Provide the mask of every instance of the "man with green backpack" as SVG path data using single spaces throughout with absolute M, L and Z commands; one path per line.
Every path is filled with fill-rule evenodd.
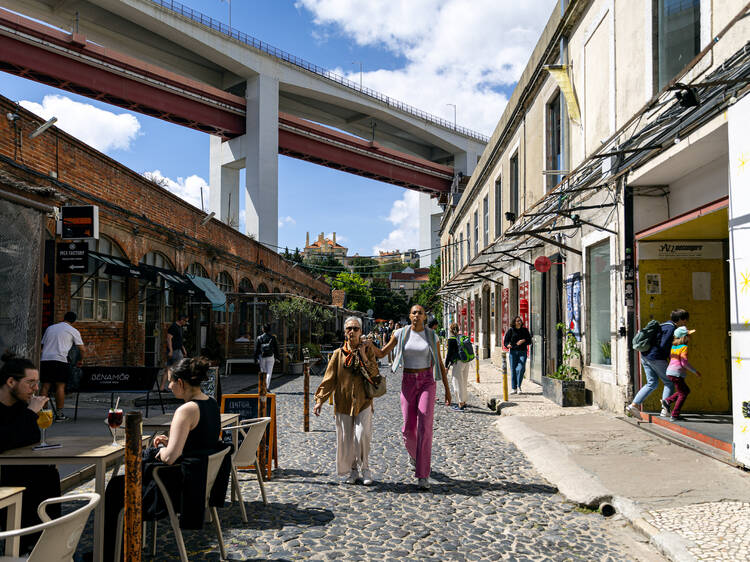
M 668 378 L 666 374 L 667 365 L 669 361 L 674 331 L 678 326 L 686 326 L 689 319 L 689 313 L 683 309 L 676 309 L 672 311 L 670 321 L 659 324 L 657 320 L 652 320 L 634 336 L 632 344 L 633 349 L 640 352 L 641 364 L 646 374 L 647 383 L 638 391 L 631 404 L 626 409 L 633 417 L 640 418 L 639 406 L 658 386 L 659 379 L 664 385 L 662 400 L 674 393 L 674 384 Z M 661 408 L 660 417 L 670 417 L 669 409 Z
M 451 336 L 447 339 L 447 353 L 445 361 L 446 368 L 451 368 L 451 377 L 453 389 L 455 394 L 458 398 L 458 403 L 452 404 L 451 408 L 456 411 L 464 411 L 466 407 L 467 395 L 467 383 L 469 366 L 475 357 L 473 345 L 468 337 L 459 334 L 459 325 L 455 322 L 450 325 Z

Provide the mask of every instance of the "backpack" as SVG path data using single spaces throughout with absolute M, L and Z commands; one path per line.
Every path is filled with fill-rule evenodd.
M 637 332 L 632 341 L 632 349 L 643 353 L 648 352 L 655 343 L 658 336 L 661 330 L 661 324 L 656 320 L 652 320 L 647 323 L 647 325 Z
M 467 363 L 475 359 L 475 356 L 473 344 L 471 342 L 469 337 L 464 335 L 460 335 L 457 339 L 458 345 L 458 357 L 461 362 Z
M 274 355 L 272 341 L 273 343 L 273 336 L 264 333 L 261 337 L 260 345 L 261 357 L 269 357 Z

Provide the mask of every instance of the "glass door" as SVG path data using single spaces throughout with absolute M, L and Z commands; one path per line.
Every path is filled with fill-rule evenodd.
M 160 288 L 146 287 L 145 314 L 145 342 L 144 366 L 151 367 L 155 367 L 160 365 L 160 353 L 161 303 L 162 294 Z
M 535 271 L 531 271 L 531 291 L 529 307 L 529 329 L 532 334 L 532 343 L 530 351 L 530 367 L 529 372 L 531 381 L 541 384 L 541 378 L 544 373 L 543 368 L 545 363 L 544 336 L 544 323 L 546 304 L 545 293 L 545 274 Z

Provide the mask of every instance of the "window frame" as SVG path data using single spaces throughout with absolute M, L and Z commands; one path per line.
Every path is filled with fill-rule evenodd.
M 113 275 L 104 273 L 105 266 L 95 263 L 92 257 L 89 257 L 89 270 L 97 272 L 93 275 L 71 274 L 69 285 L 70 309 L 77 313 L 78 321 L 91 322 L 125 322 L 126 313 L 127 277 Z M 89 249 L 105 255 L 109 255 L 127 260 L 127 257 L 115 240 L 102 234 L 98 240 L 91 239 L 86 241 Z M 120 287 L 120 299 L 112 299 L 113 289 L 116 285 Z M 119 305 L 120 318 L 113 318 L 114 305 Z M 102 303 L 106 305 L 106 317 L 99 315 Z M 91 303 L 91 316 L 85 314 L 85 307 L 87 303 Z M 106 290 L 106 295 L 103 299 L 100 293 L 103 286 Z M 102 248 L 103 243 L 108 244 L 109 248 Z M 80 285 L 85 281 L 83 289 Z M 87 295 L 87 287 L 91 289 Z
M 562 140 L 562 99 L 560 90 L 558 88 L 545 105 L 545 171 L 560 171 L 562 168 L 563 153 Z M 561 178 L 561 174 L 551 174 L 547 173 L 545 176 L 545 190 L 549 191 L 555 187 L 559 182 Z M 555 123 L 551 122 L 556 119 Z
M 483 200 L 483 219 L 484 241 L 484 247 L 488 246 L 490 242 L 489 231 L 489 194 L 486 194 Z
M 502 224 L 503 226 L 502 195 L 502 175 L 499 175 L 495 181 L 495 239 L 502 235 L 503 231 Z
M 710 17 L 703 12 L 710 12 L 710 3 L 703 0 L 692 0 L 697 3 L 698 13 L 698 17 L 694 23 L 697 27 L 697 32 L 694 36 L 695 46 L 695 52 L 687 58 L 684 65 L 669 76 L 662 77 L 661 61 L 667 59 L 671 58 L 667 56 L 662 57 L 662 52 L 660 36 L 662 25 L 660 17 L 661 11 L 661 6 L 665 0 L 652 0 L 652 57 L 653 63 L 652 67 L 653 93 L 657 93 L 677 75 L 701 50 L 701 46 L 707 43 L 706 39 L 709 38 L 709 30 L 704 28 L 710 25 Z
M 598 348 L 599 342 L 595 342 L 595 328 L 592 320 L 594 312 L 592 302 L 594 292 L 591 261 L 593 252 L 601 248 L 606 248 L 609 258 L 606 277 L 608 281 L 608 322 L 607 331 L 610 335 L 609 341 L 612 349 L 612 326 L 613 312 L 612 293 L 613 281 L 612 277 L 613 257 L 613 244 L 612 237 L 607 235 L 590 238 L 584 246 L 585 256 L 584 262 L 585 266 L 584 287 L 585 316 L 586 324 L 584 333 L 586 341 L 586 365 L 603 369 L 612 368 L 612 353 L 610 357 L 610 363 L 598 362 L 593 360 L 593 350 Z
M 509 211 L 513 213 L 518 217 L 519 213 L 520 195 L 520 180 L 519 176 L 520 172 L 519 153 L 517 150 L 511 157 L 509 161 L 510 188 L 509 205 Z

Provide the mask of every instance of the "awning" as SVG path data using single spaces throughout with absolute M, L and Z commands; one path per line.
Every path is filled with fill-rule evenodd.
M 155 273 L 144 267 L 131 264 L 127 259 L 103 254 L 93 251 L 89 251 L 89 256 L 99 263 L 100 267 L 103 263 L 105 267 L 104 271 L 106 274 L 155 281 L 156 277 Z
M 201 291 L 212 304 L 212 310 L 217 311 L 226 311 L 226 296 L 210 279 L 190 274 L 186 274 L 187 279 Z

